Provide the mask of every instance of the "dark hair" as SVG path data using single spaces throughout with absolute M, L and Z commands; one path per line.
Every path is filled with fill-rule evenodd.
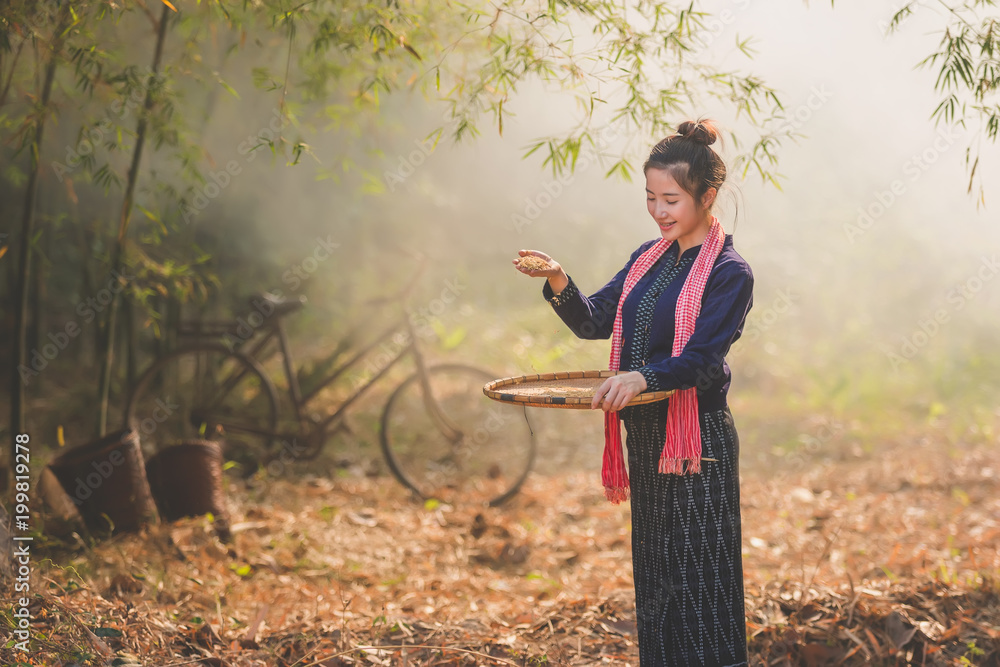
M 718 139 L 719 133 L 713 121 L 705 119 L 694 121 L 685 121 L 680 124 L 676 134 L 668 136 L 653 147 L 647 160 L 642 167 L 645 174 L 650 168 L 662 169 L 668 171 L 681 187 L 699 202 L 708 189 L 714 187 L 718 191 L 726 180 L 727 171 L 724 161 L 710 146 Z

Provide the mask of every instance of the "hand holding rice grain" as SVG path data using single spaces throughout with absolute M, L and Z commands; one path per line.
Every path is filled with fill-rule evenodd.
M 521 268 L 531 271 L 536 270 L 543 270 L 551 268 L 550 264 L 541 258 L 531 255 L 527 255 L 517 260 L 517 265 Z
M 546 269 L 527 269 L 514 260 L 519 273 L 546 280 L 540 294 L 575 336 L 586 339 L 611 338 L 609 371 L 530 375 L 502 379 L 484 394 L 491 397 L 508 380 L 520 386 L 499 393 L 496 399 L 525 406 L 537 404 L 604 411 L 604 446 L 600 479 L 607 499 L 615 504 L 630 500 L 635 607 L 645 611 L 635 636 L 639 664 L 686 665 L 697 660 L 706 665 L 748 665 L 744 578 L 741 568 L 738 437 L 727 401 L 731 375 L 723 359 L 744 326 L 753 296 L 753 273 L 711 210 L 728 174 L 724 159 L 710 147 L 721 135 L 712 120 L 703 118 L 685 121 L 651 149 L 643 168 L 647 209 L 655 225 L 656 236 L 633 251 L 627 263 L 597 293 L 583 293 L 560 264 L 542 251 L 521 249 L 519 257 L 533 256 L 549 263 Z M 625 407 L 661 391 L 672 393 L 669 401 L 650 402 L 648 409 L 623 411 Z M 571 396 L 573 375 L 601 382 L 582 396 Z M 687 573 L 684 595 L 664 596 L 664 583 L 676 583 L 675 572 Z M 543 377 L 560 383 L 539 388 L 539 397 L 521 391 Z M 700 536 L 697 540 L 662 539 L 677 534 Z M 580 271 L 595 259 L 579 254 Z M 637 306 L 623 309 L 627 298 Z
M 553 294 L 557 294 L 568 285 L 569 279 L 559 262 L 548 255 L 536 250 L 523 249 L 518 251 L 519 258 L 511 260 L 516 269 L 523 274 L 538 278 L 546 278 Z

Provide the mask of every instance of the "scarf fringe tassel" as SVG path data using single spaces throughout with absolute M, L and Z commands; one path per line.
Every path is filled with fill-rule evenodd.
M 607 412 L 605 416 L 605 445 L 602 472 L 602 479 L 606 498 L 614 504 L 619 504 L 629 499 L 630 485 L 625 463 L 620 428 L 620 419 L 617 412 Z
M 628 487 L 618 488 L 605 487 L 605 496 L 611 503 L 616 505 L 629 500 L 630 490 Z
M 676 392 L 668 401 L 665 440 L 658 466 L 659 474 L 697 474 L 701 472 L 702 446 L 697 389 L 693 387 Z M 679 294 L 676 307 L 674 340 L 672 357 L 679 356 L 693 333 L 707 282 L 713 266 L 724 245 L 725 235 L 718 220 L 713 215 L 711 227 Z M 605 416 L 605 445 L 602 470 L 602 480 L 607 499 L 616 505 L 630 498 L 630 486 L 624 458 L 618 413 L 607 412 Z M 672 243 L 662 240 L 647 249 L 631 266 L 624 282 L 614 321 L 609 369 L 616 371 L 620 368 L 622 337 L 622 305 L 632 288 Z
M 701 473 L 700 458 L 694 459 L 660 457 L 659 462 L 658 471 L 663 474 L 673 474 L 680 475 Z
M 659 472 L 665 474 L 697 474 L 701 472 L 702 443 L 701 439 L 697 392 L 694 387 L 676 392 L 668 401 L 666 437 L 658 468 Z

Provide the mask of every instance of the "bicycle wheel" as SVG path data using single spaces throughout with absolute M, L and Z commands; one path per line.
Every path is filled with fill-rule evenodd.
M 137 381 L 126 408 L 126 425 L 140 434 L 140 440 L 156 450 L 174 442 L 193 439 L 221 439 L 227 456 L 252 469 L 265 460 L 277 425 L 277 395 L 273 383 L 256 361 L 244 354 L 231 351 L 221 344 L 206 344 L 176 350 L 157 360 Z
M 514 495 L 526 479 L 535 459 L 535 443 L 525 413 L 512 406 L 504 406 L 485 397 L 482 387 L 496 376 L 480 369 L 461 365 L 440 365 L 428 368 L 427 377 L 432 396 L 425 396 L 419 373 L 408 378 L 392 393 L 382 416 L 380 442 L 390 470 L 399 481 L 424 499 L 434 498 L 454 504 L 460 502 L 475 502 L 499 505 Z M 439 411 L 440 418 L 435 415 L 434 404 Z

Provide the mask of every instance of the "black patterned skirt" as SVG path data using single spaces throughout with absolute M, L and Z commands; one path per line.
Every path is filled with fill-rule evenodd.
M 727 667 L 747 664 L 747 657 L 738 466 L 739 443 L 732 416 L 728 408 L 700 415 L 703 457 L 718 461 L 702 461 L 702 473 L 682 476 L 661 474 L 657 470 L 663 442 L 666 416 L 665 402 L 626 408 L 621 412 L 625 424 L 630 480 L 633 564 L 640 659 L 640 667 Z

